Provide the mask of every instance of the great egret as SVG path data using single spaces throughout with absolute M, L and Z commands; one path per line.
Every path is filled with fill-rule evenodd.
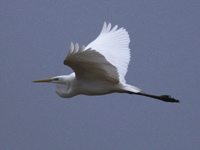
M 65 98 L 69 98 L 80 94 L 89 95 L 102 95 L 116 92 L 121 93 L 125 93 L 141 95 L 161 100 L 167 102 L 179 102 L 179 100 L 173 98 L 168 95 L 163 95 L 159 96 L 147 94 L 140 89 L 132 85 L 126 84 L 125 77 L 130 59 L 130 51 L 129 47 L 130 39 L 127 31 L 123 28 L 117 29 L 119 27 L 117 25 L 112 28 L 110 23 L 107 25 L 105 21 L 102 30 L 99 36 L 95 40 L 85 47 L 86 46 L 82 46 L 79 50 L 79 45 L 71 43 L 70 48 L 68 55 L 64 61 L 64 65 L 71 67 L 75 73 L 68 75 L 57 76 L 49 79 L 37 80 L 33 82 L 47 82 L 56 83 L 56 93 L 61 97 Z

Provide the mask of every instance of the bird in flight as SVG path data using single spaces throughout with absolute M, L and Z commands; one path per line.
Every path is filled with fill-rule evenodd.
M 148 94 L 144 92 L 140 89 L 134 86 L 127 84 L 125 78 L 130 60 L 130 51 L 129 47 L 130 39 L 127 31 L 123 28 L 118 29 L 117 25 L 112 28 L 110 23 L 107 25 L 105 21 L 102 30 L 98 37 L 88 45 L 85 48 L 84 44 L 80 49 L 78 44 L 71 43 L 70 48 L 68 54 L 63 63 L 68 66 L 72 68 L 74 72 L 69 75 L 62 75 L 47 79 L 32 81 L 35 82 L 47 82 L 56 83 L 56 92 L 60 97 L 65 98 L 69 98 L 80 94 L 87 95 L 102 95 L 116 92 L 120 93 L 124 93 L 140 95 L 149 97 L 153 98 L 167 102 L 174 102 L 178 103 L 180 101 L 173 98 L 169 95 L 163 95 L 159 96 Z

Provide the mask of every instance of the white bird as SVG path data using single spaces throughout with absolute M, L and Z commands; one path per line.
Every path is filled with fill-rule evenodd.
M 103 26 L 102 30 L 99 36 L 95 40 L 85 47 L 85 46 L 80 47 L 76 42 L 75 46 L 72 42 L 68 54 L 68 55 L 64 61 L 64 65 L 71 67 L 75 73 L 71 73 L 70 75 L 65 75 L 57 76 L 49 79 L 37 80 L 33 82 L 47 82 L 56 83 L 56 93 L 61 97 L 65 98 L 69 98 L 80 94 L 89 95 L 102 95 L 116 92 L 121 93 L 125 93 L 141 95 L 161 100 L 167 102 L 179 102 L 179 100 L 172 98 L 168 95 L 163 95 L 159 96 L 147 94 L 140 89 L 132 85 L 126 84 L 125 77 L 130 59 L 130 51 L 129 47 L 130 39 L 127 31 L 123 28 L 118 29 L 117 25 L 112 28 L 110 22 L 107 26 L 106 21 Z

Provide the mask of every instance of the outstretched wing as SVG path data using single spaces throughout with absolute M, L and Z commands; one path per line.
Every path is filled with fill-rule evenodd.
M 127 72 L 128 66 L 130 59 L 130 51 L 129 47 L 130 39 L 127 31 L 124 29 L 123 28 L 117 29 L 118 26 L 117 25 L 113 28 L 111 30 L 111 25 L 109 22 L 108 26 L 105 21 L 101 32 L 99 36 L 92 42 L 87 46 L 86 45 L 86 49 L 88 49 L 90 48 L 95 50 L 104 56 L 107 61 L 117 68 L 118 73 L 120 82 L 125 83 L 125 76 Z
M 68 55 L 64 61 L 64 64 L 67 65 L 73 69 L 75 73 L 77 78 L 86 78 L 91 80 L 95 79 L 95 80 L 99 79 L 100 80 L 105 80 L 109 81 L 113 83 L 119 83 L 119 77 L 117 72 L 117 68 L 109 62 L 106 59 L 102 54 L 95 50 L 91 49 L 86 49 L 85 51 L 85 46 L 81 46 L 83 47 L 79 49 L 79 45 L 71 43 L 70 49 Z

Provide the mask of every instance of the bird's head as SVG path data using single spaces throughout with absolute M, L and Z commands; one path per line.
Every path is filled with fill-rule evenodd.
M 41 82 L 56 83 L 56 92 L 60 97 L 67 98 L 71 97 L 75 95 L 74 93 L 70 93 L 70 81 L 73 80 L 73 79 L 75 75 L 74 73 L 73 73 L 69 75 L 57 76 L 52 78 L 46 79 L 32 81 L 35 82 Z
M 51 78 L 39 80 L 32 81 L 35 82 L 43 82 L 54 83 L 63 84 L 68 80 L 68 76 L 64 75 L 62 76 L 58 76 Z

